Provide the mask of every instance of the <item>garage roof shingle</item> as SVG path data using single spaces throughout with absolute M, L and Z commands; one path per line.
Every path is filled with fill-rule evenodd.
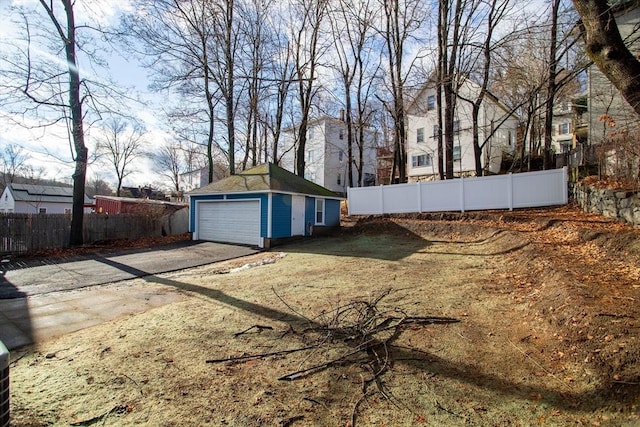
M 323 187 L 296 175 L 272 163 L 265 163 L 218 181 L 194 190 L 189 193 L 193 195 L 204 194 L 210 194 L 270 191 L 276 192 L 293 193 L 315 196 L 321 196 L 335 198 L 342 198 L 337 194 Z

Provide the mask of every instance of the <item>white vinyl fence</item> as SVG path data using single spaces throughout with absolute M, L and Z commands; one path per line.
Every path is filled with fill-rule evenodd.
M 545 171 L 458 179 L 372 187 L 348 188 L 348 210 L 350 215 L 435 212 L 440 211 L 461 211 L 495 209 L 508 209 L 560 205 L 568 203 L 567 167 Z

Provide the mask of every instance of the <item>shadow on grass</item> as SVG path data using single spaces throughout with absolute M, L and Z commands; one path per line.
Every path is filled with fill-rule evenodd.
M 393 347 L 393 360 L 397 363 L 403 363 L 415 369 L 486 389 L 503 396 L 546 403 L 558 409 L 570 411 L 575 410 L 592 411 L 615 404 L 632 405 L 639 392 L 639 386 L 619 384 L 617 389 L 602 387 L 584 393 L 574 392 L 567 388 L 563 392 L 553 388 L 552 383 L 547 387 L 532 386 L 522 383 L 517 383 L 494 374 L 484 372 L 473 364 L 450 361 L 423 350 L 400 347 Z M 297 314 L 240 299 L 219 290 L 160 277 L 153 275 L 148 275 L 143 271 L 133 269 L 129 266 L 121 265 L 125 271 L 139 275 L 146 281 L 164 285 L 178 290 L 196 294 L 224 304 L 270 320 L 286 323 L 294 327 L 322 327 L 322 325 Z M 109 260 L 110 265 L 117 266 L 117 261 Z
M 386 222 L 373 228 L 369 228 L 365 231 L 357 228 L 349 229 L 342 229 L 327 235 L 307 239 L 276 247 L 274 250 L 280 250 L 290 253 L 306 253 L 311 254 L 365 258 L 393 261 L 398 261 L 430 246 L 432 242 L 393 222 Z

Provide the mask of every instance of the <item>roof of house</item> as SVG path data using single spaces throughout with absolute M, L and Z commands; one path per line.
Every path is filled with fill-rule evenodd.
M 145 204 L 154 205 L 179 206 L 185 206 L 187 203 L 179 203 L 161 200 L 141 198 L 122 197 L 101 195 L 97 195 L 94 197 L 97 201 L 101 199 L 113 201 L 119 201 L 125 203 Z
M 42 185 L 12 183 L 7 185 L 7 188 L 11 193 L 15 201 L 41 203 L 72 203 L 73 199 L 73 187 L 46 186 Z M 91 203 L 91 200 L 85 194 L 84 201 L 85 204 Z
M 296 175 L 272 163 L 265 163 L 231 176 L 219 181 L 194 190 L 189 193 L 193 195 L 204 194 L 234 193 L 249 192 L 273 192 L 303 194 L 314 196 L 321 196 L 333 198 L 342 198 L 337 194 L 323 187 Z

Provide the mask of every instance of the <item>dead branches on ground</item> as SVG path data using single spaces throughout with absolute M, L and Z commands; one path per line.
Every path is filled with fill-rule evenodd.
M 319 353 L 324 353 L 327 360 L 302 367 L 277 379 L 284 381 L 294 381 L 336 366 L 343 366 L 356 363 L 370 371 L 368 378 L 363 378 L 362 387 L 362 396 L 355 405 L 352 416 L 352 422 L 354 426 L 358 407 L 369 395 L 368 391 L 370 384 L 376 384 L 378 390 L 385 398 L 390 399 L 380 378 L 393 366 L 393 344 L 406 329 L 432 325 L 458 323 L 458 319 L 446 317 L 412 316 L 397 308 L 381 309 L 381 302 L 392 290 L 387 290 L 371 300 L 359 299 L 322 312 L 314 318 L 303 316 L 274 291 L 276 295 L 286 307 L 307 322 L 306 328 L 298 331 L 294 329 L 293 325 L 289 325 L 287 333 L 292 333 L 305 344 L 303 347 L 267 353 L 243 355 L 229 358 L 207 360 L 206 363 L 236 362 L 306 351 L 310 352 L 309 359 L 312 355 L 317 359 Z M 236 337 L 257 328 L 260 333 L 263 329 L 273 329 L 268 326 L 254 325 L 241 332 L 235 334 Z

